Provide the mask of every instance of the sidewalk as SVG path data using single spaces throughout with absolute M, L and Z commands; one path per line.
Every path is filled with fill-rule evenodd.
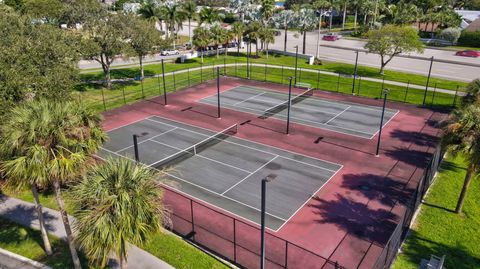
M 35 229 L 39 229 L 38 219 L 34 208 L 34 204 L 18 199 L 0 195 L 0 216 L 1 216 L 19 224 Z M 137 269 L 172 269 L 175 268 L 147 252 L 135 246 L 130 246 L 128 260 L 128 268 Z M 62 239 L 66 240 L 66 236 L 62 220 L 59 212 L 48 208 L 43 208 L 43 211 L 46 224 L 46 228 L 49 233 Z M 112 258 L 109 262 L 109 266 L 112 268 L 119 268 L 119 263 Z M 70 217 L 70 222 L 74 221 L 74 217 Z
M 425 86 L 414 84 L 409 84 L 401 82 L 387 80 L 383 80 L 379 78 L 361 77 L 362 81 L 368 81 L 380 83 L 384 83 L 386 85 L 391 85 L 398 86 L 413 89 L 425 90 Z M 431 92 L 435 91 L 438 92 L 453 95 L 463 96 L 467 93 L 463 92 L 457 92 L 453 90 L 443 89 L 439 88 L 435 88 L 430 86 L 427 91 Z M 251 63 L 250 66 L 262 67 L 275 68 L 281 69 L 282 67 L 285 69 L 292 70 L 296 69 L 293 67 L 273 65 L 258 63 Z M 338 73 L 314 69 L 302 68 L 298 68 L 305 72 L 315 73 L 319 72 L 324 75 L 338 76 Z M 192 67 L 194 68 L 182 69 L 171 72 L 165 73 L 165 76 L 173 75 L 173 73 L 178 74 L 184 73 L 190 71 L 194 71 L 199 70 L 203 67 Z M 230 63 L 231 64 L 220 64 L 212 66 L 204 66 L 203 69 L 208 68 L 224 67 L 245 66 L 248 64 L 244 63 L 238 63 L 234 64 Z M 131 81 L 135 78 L 126 78 L 124 79 L 111 79 L 112 82 Z M 93 80 L 87 82 L 99 84 L 105 82 L 102 80 Z M 146 77 L 146 78 L 153 77 L 158 77 L 163 76 L 160 74 Z M 153 64 L 158 62 L 149 62 L 149 64 Z M 136 66 L 136 64 L 132 64 L 132 66 Z

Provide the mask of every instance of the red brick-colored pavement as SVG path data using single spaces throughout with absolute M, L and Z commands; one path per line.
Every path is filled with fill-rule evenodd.
M 446 117 L 443 113 L 399 103 L 388 102 L 386 107 L 400 111 L 383 130 L 380 156 L 375 156 L 377 136 L 370 140 L 298 124 L 292 123 L 289 136 L 284 134 L 285 122 L 274 118 L 260 119 L 255 115 L 226 109 L 222 109 L 221 119 L 216 119 L 217 107 L 195 102 L 216 92 L 215 80 L 168 95 L 168 106 L 163 105 L 163 97 L 145 100 L 104 113 L 104 128 L 108 130 L 153 115 L 157 115 L 209 129 L 218 131 L 233 124 L 251 120 L 249 124 L 242 125 L 237 136 L 340 164 L 345 166 L 300 210 L 291 219 L 276 235 L 314 252 L 347 268 L 371 268 L 394 229 L 402 213 L 400 205 L 412 196 L 416 185 L 423 174 L 423 170 L 436 147 L 439 133 L 436 123 Z M 251 85 L 281 91 L 288 91 L 287 86 L 230 78 L 222 78 L 221 91 L 227 90 L 239 85 Z M 317 91 L 315 95 L 324 98 L 377 106 L 381 106 L 383 101 L 346 95 Z M 319 144 L 312 143 L 320 136 L 324 137 Z M 187 106 L 192 109 L 183 111 Z

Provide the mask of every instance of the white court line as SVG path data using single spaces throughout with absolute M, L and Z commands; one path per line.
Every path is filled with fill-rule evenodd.
M 150 141 L 154 138 L 161 136 L 178 128 L 176 127 L 175 127 L 154 136 L 153 136 L 150 138 L 137 143 L 137 145 L 139 145 L 145 142 Z M 115 152 L 120 152 L 124 150 L 128 149 L 134 146 L 135 145 L 130 145 L 130 146 L 120 149 L 122 150 L 118 150 Z
M 324 124 L 326 125 L 333 120 L 345 112 L 350 108 L 352 107 L 350 106 L 349 106 L 335 116 L 326 122 Z
M 334 177 L 335 177 L 340 170 L 340 169 L 338 170 L 330 176 L 330 178 L 325 181 L 316 191 L 312 193 L 306 201 L 287 219 L 287 221 L 282 224 L 276 231 L 280 230 L 283 226 L 287 223 L 304 207 L 315 195 L 317 193 Z
M 303 119 L 298 118 L 294 116 L 290 116 L 291 119 L 296 119 L 298 124 L 309 126 L 315 128 L 321 128 L 330 131 L 340 133 L 347 135 L 358 137 L 364 139 L 371 139 L 375 136 L 371 134 L 373 133 L 369 133 L 357 130 L 351 129 L 345 127 L 328 125 L 321 122 L 319 122 Z M 303 122 L 308 122 L 327 126 L 345 130 L 363 134 L 368 135 L 371 137 L 360 136 L 362 135 L 353 134 L 333 129 L 325 128 L 323 128 L 319 126 L 311 125 Z M 241 106 L 235 106 L 235 107 L 228 105 L 223 105 L 227 108 L 246 113 L 250 112 L 240 110 L 237 108 L 243 109 L 250 110 L 262 113 L 265 111 L 250 108 Z M 287 117 L 280 114 L 275 114 L 270 117 L 285 119 Z M 260 114 L 251 113 L 249 113 L 254 115 L 257 116 L 262 115 Z
M 272 155 L 278 155 L 273 153 L 266 151 L 258 149 L 244 145 L 230 141 L 226 140 L 222 140 L 223 142 L 232 144 L 251 149 L 259 152 L 266 153 Z M 334 172 L 336 172 L 334 170 L 330 170 L 330 169 L 311 164 L 303 162 L 293 159 L 287 157 L 281 156 L 282 158 L 290 160 L 296 162 L 300 163 L 320 169 L 329 171 Z M 340 166 L 341 165 L 331 162 L 300 154 L 297 154 L 293 152 L 289 152 L 291 153 L 304 156 L 308 158 L 315 159 L 323 162 L 327 162 L 336 165 Z M 263 144 L 235 137 L 236 138 L 242 140 L 247 141 L 269 147 L 276 148 L 274 147 Z M 180 127 L 177 128 L 190 132 L 200 134 L 202 133 L 200 133 Z M 155 122 L 160 122 L 155 120 L 148 118 L 146 120 L 154 121 Z M 284 149 L 277 148 L 277 149 L 282 150 Z M 199 128 L 201 127 L 196 127 Z M 286 151 L 288 150 L 283 150 Z
M 252 172 L 241 180 L 239 181 L 235 184 L 223 192 L 222 195 L 224 195 L 224 194 L 232 189 L 248 178 L 253 175 L 260 170 L 280 156 L 277 155 L 261 166 L 254 171 Z
M 206 159 L 223 165 L 226 166 L 239 170 L 243 172 L 249 173 L 249 174 L 253 172 L 234 166 L 229 164 L 216 160 L 209 158 L 200 154 L 196 154 L 193 156 L 198 156 L 198 157 Z M 180 151 L 182 152 L 186 152 L 186 151 L 189 147 L 185 148 L 187 149 L 182 149 L 169 145 L 166 144 L 155 140 L 153 140 L 153 142 L 169 147 Z
M 239 104 L 254 98 L 262 95 L 266 93 L 267 92 L 262 92 L 260 93 L 250 97 L 238 102 L 233 104 L 235 106 Z
M 397 110 L 397 112 L 392 116 L 391 117 L 388 121 L 383 124 L 382 129 L 385 128 L 386 125 L 401 111 Z M 374 133 L 373 137 L 377 135 L 379 132 L 379 130 L 378 130 Z
M 341 104 L 344 105 L 349 105 L 353 107 L 363 109 L 377 111 L 381 111 L 382 109 L 380 106 L 368 105 L 351 102 L 345 101 L 329 101 L 321 97 L 316 96 L 312 96 L 308 99 L 311 99 L 320 102 L 327 103 L 335 105 Z M 230 89 L 224 91 L 222 92 L 226 92 L 231 90 L 235 90 L 237 88 L 247 88 L 259 91 L 266 91 L 266 92 L 278 95 L 282 95 L 284 96 L 288 94 L 286 93 L 275 90 L 268 90 L 264 88 L 257 87 L 248 85 L 242 85 L 240 86 L 236 86 Z M 389 109 L 388 113 L 391 113 L 398 112 L 398 110 Z M 203 98 L 198 100 L 197 101 L 197 102 L 204 99 L 210 97 L 217 95 L 215 94 Z
M 156 170 L 162 173 L 177 179 L 194 186 L 222 197 L 250 208 L 255 210 L 261 212 L 261 210 L 257 208 L 244 203 L 229 197 L 216 192 L 207 188 L 201 186 L 189 181 L 182 178 L 169 173 L 158 169 L 153 167 L 147 166 L 148 167 L 152 169 Z M 132 161 L 137 162 L 127 156 L 124 156 L 109 150 L 102 148 L 105 150 L 120 157 L 126 158 Z M 264 213 L 282 221 L 286 222 L 286 219 L 280 217 L 267 212 Z M 207 202 L 197 197 L 194 198 L 203 201 L 208 204 L 213 205 L 213 204 Z M 229 210 L 215 206 L 217 208 L 233 213 Z M 249 221 L 257 224 L 258 225 L 259 224 L 250 220 Z M 234 214 L 242 218 L 244 217 L 242 217 L 234 213 Z

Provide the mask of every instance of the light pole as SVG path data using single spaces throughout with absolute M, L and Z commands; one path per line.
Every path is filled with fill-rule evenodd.
M 265 221 L 266 193 L 266 183 L 272 181 L 278 176 L 274 174 L 269 174 L 264 178 L 262 179 L 261 186 L 261 247 L 260 264 L 260 268 L 263 269 L 265 268 Z
M 380 122 L 378 138 L 377 142 L 376 153 L 377 158 L 379 155 L 379 149 L 380 147 L 382 130 L 384 117 L 386 104 L 387 96 L 389 92 L 389 90 L 388 89 L 384 89 L 383 92 L 384 97 L 383 100 L 382 112 Z
M 298 45 L 296 45 L 295 48 L 296 48 L 295 59 L 295 74 L 294 85 L 298 84 L 297 83 L 297 76 L 298 60 Z

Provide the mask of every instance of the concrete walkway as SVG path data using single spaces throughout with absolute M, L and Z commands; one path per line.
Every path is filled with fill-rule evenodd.
M 413 89 L 425 90 L 425 86 L 413 84 L 409 84 L 401 82 L 387 80 L 383 80 L 378 78 L 361 77 L 362 81 L 368 81 L 380 83 L 384 83 L 387 88 L 389 84 L 390 85 Z M 186 73 L 186 72 L 200 70 L 201 68 L 209 70 L 213 68 L 220 67 L 234 67 L 235 65 L 240 66 L 246 66 L 246 63 L 238 63 L 234 64 L 230 63 L 231 64 L 220 64 L 212 66 L 213 65 L 183 69 L 172 72 L 165 73 L 165 76 L 173 75 L 173 73 L 177 74 Z M 435 88 L 430 86 L 427 91 L 431 92 L 435 91 L 438 92 L 453 95 L 464 96 L 466 92 L 457 92 L 453 90 L 443 89 L 439 88 Z M 303 72 L 317 73 L 318 72 L 323 75 L 338 76 L 338 73 L 314 69 L 303 68 L 299 68 Z M 280 69 L 282 68 L 289 70 L 294 70 L 294 67 L 264 64 L 258 63 L 251 63 L 250 66 L 274 68 Z M 135 78 L 127 78 L 123 79 L 112 79 L 111 82 L 129 81 L 133 81 Z M 102 80 L 97 80 L 93 81 L 87 81 L 93 83 L 97 83 L 99 84 L 105 82 Z M 146 76 L 146 78 L 151 77 L 160 77 L 161 73 L 153 76 Z M 158 62 L 151 62 L 148 64 L 154 64 Z M 95 71 L 98 72 L 99 70 Z
M 38 219 L 34 208 L 34 204 L 18 199 L 0 195 L 0 216 L 22 225 L 35 229 L 39 229 Z M 129 250 L 128 263 L 128 268 L 139 269 L 172 269 L 175 268 L 147 252 L 139 248 L 132 245 Z M 62 239 L 66 240 L 65 230 L 59 212 L 48 208 L 43 208 L 47 231 L 51 234 Z M 110 268 L 119 268 L 118 262 L 112 258 L 109 263 Z M 71 223 L 75 220 L 72 216 L 70 218 Z

